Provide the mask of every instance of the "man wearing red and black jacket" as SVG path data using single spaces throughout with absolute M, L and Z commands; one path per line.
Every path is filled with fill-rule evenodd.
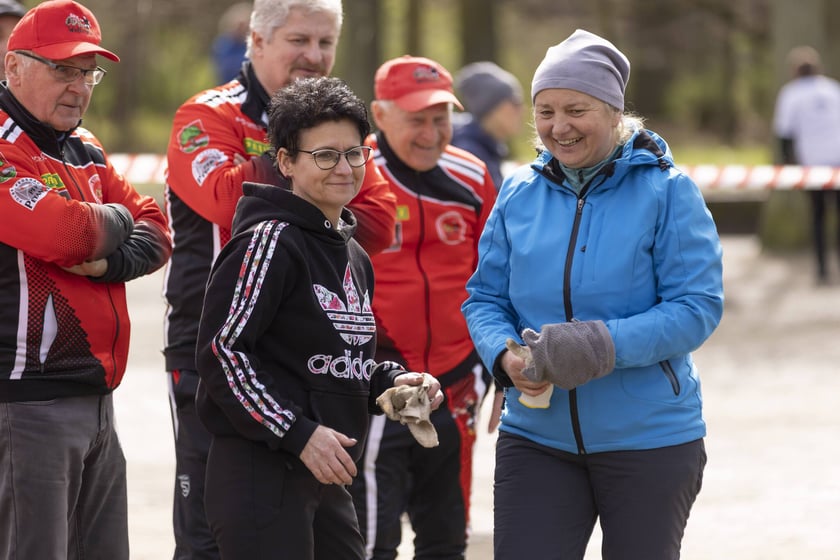
M 370 558 L 393 558 L 401 539 L 401 512 L 408 511 L 415 534 L 415 554 L 417 558 L 463 559 L 466 545 L 476 415 L 491 381 L 475 350 L 459 307 L 468 296 L 464 286 L 476 267 L 478 240 L 495 198 L 495 187 L 484 163 L 474 156 L 449 144 L 452 136 L 451 106 L 461 106 L 453 93 L 451 76 L 439 63 L 425 58 L 404 56 L 386 62 L 377 70 L 372 115 L 379 132 L 367 142 L 375 149 L 374 160 L 397 198 L 397 222 L 391 247 L 372 257 L 376 290 L 372 305 L 377 325 L 377 360 L 392 360 L 411 370 L 428 372 L 438 378 L 446 395 L 444 405 L 430 416 L 439 436 L 440 446 L 430 449 L 421 448 L 405 426 L 373 416 L 360 471 L 351 488 Z
M 196 341 L 205 287 L 212 264 L 229 239 L 232 220 L 245 181 L 283 185 L 269 150 L 266 109 L 272 94 L 299 78 L 329 74 L 333 66 L 342 21 L 341 2 L 301 0 L 257 0 L 252 11 L 248 58 L 236 80 L 200 93 L 185 102 L 176 113 L 167 154 L 168 164 L 166 203 L 175 248 L 168 268 L 165 292 L 167 303 L 165 354 L 166 368 L 170 375 L 170 396 L 175 434 L 176 472 L 173 521 L 176 547 L 174 560 L 218 558 L 216 547 L 206 522 L 204 508 L 204 473 L 211 436 L 197 418 L 194 400 L 198 380 L 195 363 Z M 355 238 L 370 255 L 380 251 L 390 244 L 395 218 L 394 198 L 372 161 L 366 167 L 365 180 L 357 197 L 348 205 L 359 222 Z
M 0 535 L 0 558 L 66 558 L 70 549 L 78 556 L 128 560 L 126 463 L 114 425 L 112 391 L 120 384 L 127 362 L 130 328 L 124 283 L 162 267 L 172 251 L 165 218 L 154 199 L 139 195 L 112 166 L 99 142 L 90 132 L 79 127 L 95 86 L 105 75 L 97 65 L 96 54 L 117 62 L 119 57 L 99 46 L 101 33 L 92 12 L 70 0 L 49 0 L 30 10 L 12 30 L 5 59 L 6 85 L 0 87 L 0 275 Z

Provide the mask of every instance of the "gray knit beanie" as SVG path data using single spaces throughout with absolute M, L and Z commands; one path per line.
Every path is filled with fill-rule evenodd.
M 549 48 L 534 74 L 531 90 L 533 101 L 539 92 L 546 89 L 570 89 L 585 93 L 603 101 L 620 110 L 624 110 L 624 94 L 630 71 L 630 64 L 627 58 L 610 42 L 588 31 L 578 29 L 563 42 Z
M 466 109 L 478 120 L 482 118 L 505 100 L 510 100 L 517 104 L 521 104 L 523 99 L 522 87 L 516 77 L 492 62 L 476 62 L 465 66 L 459 71 L 454 81 L 455 88 Z
M 7 15 L 22 18 L 26 11 L 26 8 L 21 4 L 15 0 L 0 0 L 0 16 L 5 16 Z

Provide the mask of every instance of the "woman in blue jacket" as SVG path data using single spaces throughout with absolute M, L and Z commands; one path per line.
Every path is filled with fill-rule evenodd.
M 699 491 L 706 460 L 700 382 L 691 355 L 716 329 L 723 310 L 722 253 L 715 225 L 697 186 L 675 166 L 666 141 L 644 128 L 640 118 L 622 112 L 630 62 L 613 44 L 591 33 L 579 30 L 548 51 L 533 77 L 534 121 L 543 150 L 532 164 L 519 169 L 504 182 L 480 240 L 478 268 L 470 280 L 463 310 L 478 352 L 507 391 L 496 454 L 494 547 L 496 560 L 519 558 L 582 559 L 596 520 L 601 519 L 604 559 L 677 559 L 689 511 Z

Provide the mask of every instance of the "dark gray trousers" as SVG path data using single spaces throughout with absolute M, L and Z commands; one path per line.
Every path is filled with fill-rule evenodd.
M 129 556 L 127 514 L 126 463 L 114 426 L 113 399 L 110 395 L 71 397 L 45 401 L 0 403 L 0 532 L 0 557 L 4 560 L 64 559 L 105 560 L 127 560 Z
M 523 558 L 538 558 L 542 560 L 582 560 L 595 523 L 599 519 L 603 535 L 602 556 L 603 560 L 675 560 L 679 558 L 681 542 L 691 507 L 700 490 L 706 457 L 703 439 L 681 445 L 648 450 L 598 453 L 581 456 L 546 447 L 516 435 L 500 432 L 496 452 L 494 508 L 494 560 L 519 560 Z

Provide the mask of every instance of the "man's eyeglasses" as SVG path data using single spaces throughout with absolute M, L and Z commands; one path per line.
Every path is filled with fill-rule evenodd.
M 98 66 L 94 69 L 86 69 L 68 65 L 60 64 L 25 51 L 15 51 L 16 53 L 40 62 L 49 67 L 54 77 L 60 82 L 69 83 L 76 81 L 82 76 L 85 84 L 92 86 L 99 84 L 107 72 L 106 70 Z
M 337 166 L 343 154 L 349 165 L 354 168 L 362 167 L 370 158 L 372 152 L 372 148 L 368 146 L 358 146 L 342 152 L 340 151 L 325 148 L 312 151 L 302 150 L 297 151 L 312 155 L 316 165 L 323 170 L 330 170 Z

